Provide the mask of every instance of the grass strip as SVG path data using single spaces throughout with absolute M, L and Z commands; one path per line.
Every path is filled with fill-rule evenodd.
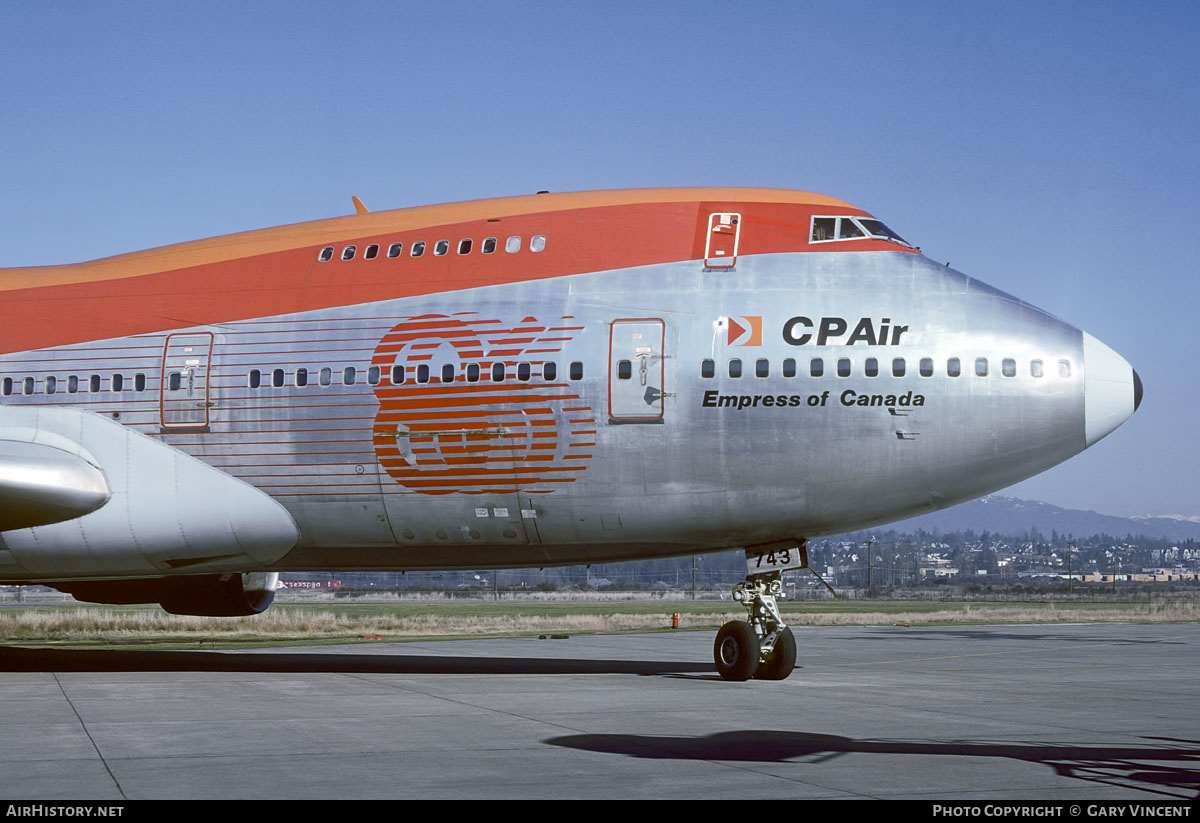
M 395 603 L 278 604 L 261 615 L 242 618 L 211 618 L 168 615 L 156 606 L 103 606 L 77 605 L 0 610 L 0 642 L 12 645 L 69 648 L 173 649 L 221 648 L 496 637 L 533 636 L 552 633 L 599 634 L 671 630 L 671 614 L 679 613 L 681 630 L 715 630 L 727 620 L 745 619 L 745 611 L 734 603 L 694 601 L 556 602 L 468 602 L 444 603 Z M 861 626 L 1079 622 L 1192 622 L 1200 617 L 1197 607 L 1191 602 L 1132 603 L 968 602 L 869 601 L 787 602 L 780 604 L 787 623 L 797 626 Z

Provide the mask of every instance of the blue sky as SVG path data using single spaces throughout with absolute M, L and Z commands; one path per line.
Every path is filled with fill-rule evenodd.
M 1192 3 L 958 2 L 941 3 L 267 3 L 0 3 L 0 232 L 3 266 L 74 262 L 171 242 L 348 213 L 352 193 L 376 209 L 550 190 L 690 185 L 748 185 L 811 190 L 843 198 L 876 214 L 935 258 L 1034 303 L 1091 332 L 1129 359 L 1146 383 L 1146 402 L 1130 421 L 1088 452 L 1011 490 L 1016 495 L 1117 514 L 1200 514 L 1197 342 L 1200 162 L 1200 5 Z

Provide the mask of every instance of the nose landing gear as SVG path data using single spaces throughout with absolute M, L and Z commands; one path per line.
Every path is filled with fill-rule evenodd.
M 749 621 L 730 621 L 720 628 L 714 646 L 714 659 L 718 672 L 724 680 L 745 681 L 754 678 L 772 680 L 785 680 L 795 668 L 797 648 L 793 633 L 784 623 L 777 606 L 776 597 L 783 595 L 779 571 L 765 573 L 749 575 L 746 581 L 736 585 L 733 590 L 733 599 L 744 604 L 749 612 Z

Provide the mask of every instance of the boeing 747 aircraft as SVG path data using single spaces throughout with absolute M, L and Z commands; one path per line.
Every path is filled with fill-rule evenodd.
M 248 615 L 269 606 L 281 571 L 486 568 L 580 564 L 745 549 L 749 575 L 734 591 L 750 618 L 724 625 L 714 645 L 715 666 L 726 679 L 786 678 L 796 662 L 796 640 L 776 609 L 780 571 L 806 566 L 805 540 L 905 518 L 982 495 L 1036 474 L 1096 443 L 1128 418 L 1141 402 L 1142 384 L 1127 362 L 1096 338 L 1018 299 L 927 258 L 883 222 L 844 201 L 809 193 L 769 189 L 693 188 L 533 195 L 376 212 L 323 220 L 184 243 L 80 264 L 0 269 L 0 583 L 45 583 L 92 603 L 158 603 L 174 614 Z

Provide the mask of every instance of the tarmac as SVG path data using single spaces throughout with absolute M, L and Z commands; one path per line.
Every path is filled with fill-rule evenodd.
M 862 798 L 953 800 L 1162 801 L 1197 797 L 1200 787 L 1200 624 L 1111 624 L 797 628 L 799 665 L 788 681 L 723 682 L 712 667 L 713 632 L 364 644 L 244 651 L 83 651 L 0 648 L 0 798 L 8 800 L 391 798 L 705 799 Z

